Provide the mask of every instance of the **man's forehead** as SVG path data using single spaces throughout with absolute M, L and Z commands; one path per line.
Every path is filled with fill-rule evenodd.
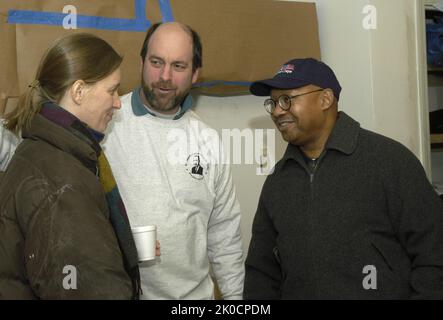
M 161 24 L 154 33 L 161 30 L 173 30 L 184 31 L 184 32 L 189 34 L 189 32 L 186 26 L 186 25 L 183 24 L 179 22 L 167 22 L 162 24 Z
M 170 58 L 168 59 L 187 61 L 192 59 L 193 51 L 192 39 L 184 32 L 179 33 L 173 32 L 162 32 L 157 34 L 158 29 L 153 35 L 148 44 L 147 57 L 156 56 L 162 58 Z
M 170 41 L 170 40 L 174 41 L 178 41 L 184 44 L 187 43 L 192 46 L 192 36 L 182 25 L 178 24 L 161 24 L 157 29 L 152 35 L 149 41 L 148 46 L 155 42 Z

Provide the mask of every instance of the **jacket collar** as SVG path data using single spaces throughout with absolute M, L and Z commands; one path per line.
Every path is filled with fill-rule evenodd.
M 345 113 L 341 111 L 337 115 L 337 120 L 331 133 L 326 143 L 325 148 L 322 154 L 326 153 L 329 150 L 336 150 L 346 155 L 352 154 L 355 150 L 357 146 L 360 128 L 360 124 Z M 293 159 L 303 164 L 305 163 L 302 153 L 298 146 L 289 143 L 282 160 L 283 165 L 288 159 Z
M 25 139 L 39 140 L 47 143 L 62 151 L 70 154 L 76 158 L 95 174 L 96 172 L 96 166 L 98 155 L 101 150 L 97 143 L 93 140 L 85 139 L 81 135 L 72 132 L 46 118 L 40 114 L 36 114 L 33 118 L 29 127 L 22 130 L 22 137 Z
M 137 87 L 132 93 L 131 102 L 133 112 L 135 116 L 143 116 L 147 114 L 149 114 L 153 116 L 157 116 L 156 115 L 149 111 L 145 106 L 141 99 L 141 87 Z M 181 111 L 172 119 L 175 120 L 180 119 L 192 106 L 193 105 L 193 101 L 192 97 L 189 93 L 185 98 L 181 106 Z

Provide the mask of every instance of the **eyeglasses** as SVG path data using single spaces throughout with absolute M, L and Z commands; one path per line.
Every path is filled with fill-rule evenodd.
M 271 98 L 265 100 L 264 103 L 264 107 L 266 111 L 270 114 L 272 114 L 276 107 L 277 102 L 281 109 L 285 111 L 289 110 L 291 106 L 291 102 L 294 98 L 316 92 L 322 91 L 325 89 L 318 89 L 313 91 L 312 91 L 292 96 L 287 96 L 289 95 L 284 94 L 278 97 L 277 101 L 276 101 Z

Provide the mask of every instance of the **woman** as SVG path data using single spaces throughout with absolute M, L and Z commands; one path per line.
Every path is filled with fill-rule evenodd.
M 99 145 L 105 130 L 115 111 L 121 107 L 118 92 L 120 81 L 120 66 L 122 59 L 108 43 L 93 35 L 75 33 L 59 39 L 48 49 L 39 66 L 36 77 L 20 100 L 18 106 L 5 117 L 5 127 L 15 133 L 21 132 L 24 140 L 18 147 L 0 183 L 0 299 L 136 299 L 139 295 L 138 257 L 125 210 L 109 166 Z

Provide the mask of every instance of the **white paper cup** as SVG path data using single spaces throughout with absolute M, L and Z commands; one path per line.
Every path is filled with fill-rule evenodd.
M 133 236 L 137 250 L 140 263 L 142 261 L 152 260 L 155 259 L 156 255 L 156 225 L 146 225 L 148 226 L 133 227 L 131 228 Z

